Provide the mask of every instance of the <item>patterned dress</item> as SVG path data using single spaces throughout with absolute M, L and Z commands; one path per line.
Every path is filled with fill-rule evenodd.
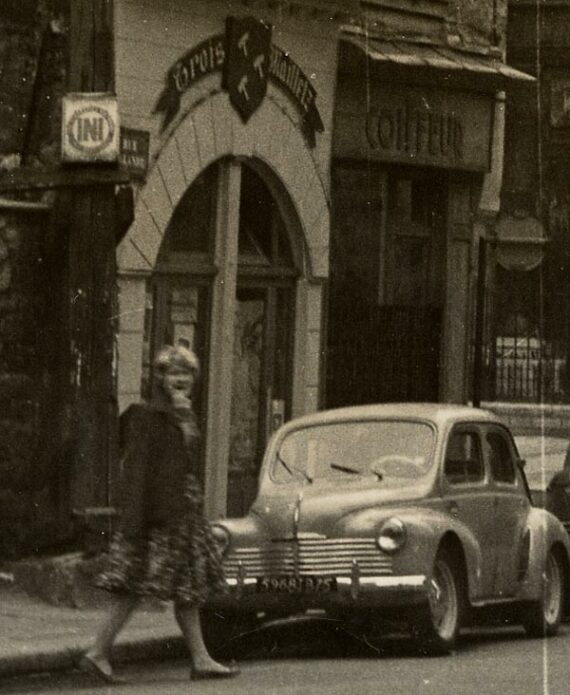
M 194 606 L 202 605 L 211 594 L 223 592 L 226 586 L 223 573 L 221 554 L 203 512 L 203 495 L 198 481 L 191 469 L 196 460 L 196 441 L 186 444 L 171 409 L 153 406 L 136 406 L 129 419 L 131 423 L 127 434 L 123 476 L 123 511 L 119 528 L 112 540 L 105 569 L 96 580 L 96 585 L 109 591 L 154 597 Z

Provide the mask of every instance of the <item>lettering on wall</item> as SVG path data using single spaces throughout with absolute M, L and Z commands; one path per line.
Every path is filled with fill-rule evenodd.
M 399 108 L 383 108 L 368 115 L 366 126 L 368 143 L 372 149 L 378 149 L 391 153 L 401 153 L 411 156 L 421 156 L 442 157 L 451 161 L 461 163 L 463 159 L 463 149 L 464 127 L 459 116 L 442 111 L 432 111 L 425 108 L 415 108 L 411 105 L 407 104 Z
M 337 102 L 339 106 L 335 115 L 336 126 L 333 135 L 333 148 L 337 157 L 370 159 L 376 161 L 441 167 L 484 172 L 490 170 L 494 113 L 493 96 L 479 93 L 453 91 L 431 86 L 382 82 L 373 83 L 368 92 L 359 84 L 346 80 L 339 85 Z
M 316 103 L 317 93 L 308 77 L 286 52 L 271 43 L 271 28 L 253 17 L 237 18 L 230 17 L 227 21 L 226 34 L 211 37 L 185 53 L 167 72 L 166 85 L 159 97 L 153 112 L 163 114 L 161 129 L 165 130 L 179 112 L 182 95 L 200 79 L 221 70 L 223 74 L 223 88 L 228 90 L 231 101 L 245 123 L 262 102 L 266 92 L 267 80 L 271 80 L 282 89 L 296 106 L 301 115 L 303 133 L 310 148 L 316 145 L 316 132 L 324 132 L 324 127 Z

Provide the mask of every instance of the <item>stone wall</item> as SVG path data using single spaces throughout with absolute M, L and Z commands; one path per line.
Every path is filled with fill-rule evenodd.
M 8 211 L 0 207 L 0 558 L 12 556 L 25 547 L 33 544 L 31 537 L 33 527 L 42 520 L 35 520 L 35 497 L 46 482 L 37 469 L 38 429 L 42 383 L 40 320 L 44 298 L 40 286 L 38 228 L 44 214 Z
M 43 434 L 57 431 L 52 404 L 53 382 L 47 357 L 53 347 L 47 344 L 53 323 L 50 319 L 50 302 L 54 302 L 54 290 L 48 286 L 51 273 L 47 273 L 46 233 L 50 225 L 49 208 L 53 193 L 0 192 L 0 561 L 52 545 L 60 535 L 57 502 L 60 471 L 50 468 L 52 444 Z M 0 171 L 22 166 L 39 168 L 58 162 L 60 97 L 65 79 L 66 41 L 61 18 L 65 3 L 54 0 L 3 0 L 0 15 Z

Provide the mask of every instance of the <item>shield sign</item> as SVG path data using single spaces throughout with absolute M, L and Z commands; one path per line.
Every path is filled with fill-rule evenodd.
M 238 18 L 229 16 L 226 21 L 226 57 L 223 76 L 223 86 L 228 92 L 231 103 L 240 115 L 245 124 L 262 102 L 267 90 L 267 85 L 271 46 L 271 27 L 252 17 Z

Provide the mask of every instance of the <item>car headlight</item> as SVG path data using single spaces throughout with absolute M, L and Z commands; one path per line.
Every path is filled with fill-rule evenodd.
M 226 527 L 220 524 L 213 524 L 211 528 L 213 536 L 219 547 L 221 554 L 225 554 L 230 545 L 231 537 L 230 533 Z
M 406 528 L 403 522 L 399 519 L 395 517 L 391 517 L 384 522 L 380 527 L 377 539 L 378 547 L 384 552 L 388 554 L 394 554 L 403 548 L 406 542 L 407 536 Z

